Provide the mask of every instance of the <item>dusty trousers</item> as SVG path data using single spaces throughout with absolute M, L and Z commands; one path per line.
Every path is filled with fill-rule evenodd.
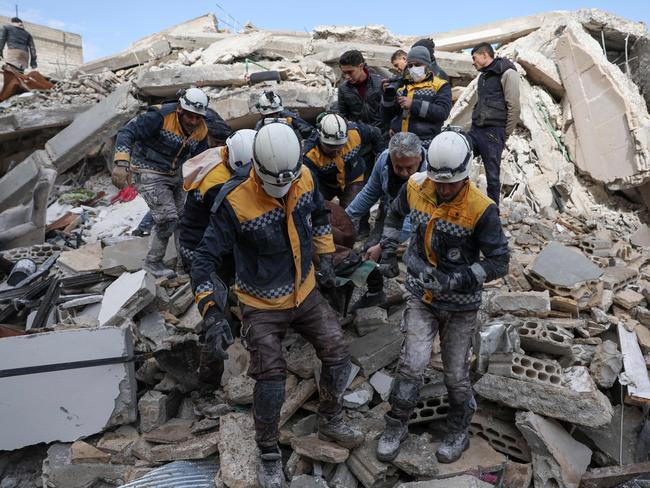
M 164 257 L 170 237 L 174 235 L 176 248 L 180 250 L 178 226 L 184 208 L 185 194 L 180 169 L 176 175 L 166 175 L 154 173 L 135 173 L 135 185 L 136 189 L 146 202 L 150 210 L 154 223 L 151 235 L 151 243 L 145 262 L 161 262 Z
M 487 184 L 487 195 L 499 206 L 501 186 L 500 181 L 500 169 L 502 153 L 504 149 L 506 139 L 504 127 L 475 127 L 473 126 L 468 133 L 473 145 L 474 156 L 480 155 L 485 169 Z
M 251 359 L 248 374 L 256 380 L 253 399 L 253 410 L 255 422 L 257 444 L 262 447 L 275 445 L 279 438 L 279 428 L 280 412 L 284 399 L 284 388 L 286 376 L 286 363 L 282 354 L 282 341 L 290 327 L 300 334 L 313 345 L 322 364 L 319 386 L 320 390 L 319 416 L 330 418 L 340 413 L 342 409 L 342 396 L 345 389 L 351 368 L 349 346 L 343 336 L 341 327 L 332 309 L 316 289 L 298 307 L 284 310 L 263 310 L 242 304 L 242 343 L 250 353 Z
M 427 305 L 418 298 L 410 296 L 400 324 L 404 339 L 395 375 L 395 381 L 390 395 L 391 415 L 405 421 L 411 416 L 418 400 L 419 390 L 422 383 L 422 375 L 430 360 L 433 340 L 440 331 L 441 349 L 445 383 L 448 393 L 450 406 L 447 418 L 447 424 L 450 432 L 466 431 L 476 407 L 471 387 L 469 375 L 470 360 L 469 353 L 476 326 L 477 311 L 443 311 Z

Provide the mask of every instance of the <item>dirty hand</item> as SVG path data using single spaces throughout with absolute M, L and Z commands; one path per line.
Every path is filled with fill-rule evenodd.
M 381 257 L 382 249 L 380 244 L 376 244 L 368 248 L 365 252 L 363 257 L 364 261 L 367 260 L 372 260 L 376 262 L 379 262 L 379 258 Z
M 397 99 L 398 103 L 402 109 L 410 109 L 412 105 L 412 101 L 413 100 L 408 97 L 404 96 L 398 96 Z
M 381 274 L 385 277 L 389 278 L 393 278 L 399 275 L 399 269 L 397 256 L 394 250 L 390 249 L 386 249 L 382 251 L 380 264 L 378 268 Z
M 130 185 L 131 181 L 130 172 L 128 167 L 124 166 L 120 166 L 116 165 L 113 169 L 111 175 L 112 182 L 114 186 L 120 190 Z
M 233 344 L 234 340 L 229 324 L 225 317 L 214 306 L 208 309 L 204 323 L 207 329 L 206 336 L 206 343 L 216 358 L 221 360 L 225 360 L 229 357 L 225 350 L 229 346 Z
M 333 257 L 331 254 L 321 254 L 319 257 L 320 260 L 317 273 L 316 274 L 316 278 L 319 285 L 324 288 L 332 288 L 336 286 L 336 276 L 334 268 Z

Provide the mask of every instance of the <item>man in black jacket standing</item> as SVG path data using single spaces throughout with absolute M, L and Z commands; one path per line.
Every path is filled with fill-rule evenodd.
M 376 73 L 368 68 L 361 52 L 357 50 L 351 50 L 343 53 L 338 61 L 344 80 L 338 87 L 338 111 L 347 121 L 360 122 L 382 128 L 382 120 L 380 111 L 382 92 L 382 78 Z
M 3 26 L 0 32 L 0 59 L 6 44 L 7 50 L 5 61 L 21 71 L 26 69 L 28 65 L 33 69 L 37 68 L 36 51 L 32 35 L 25 30 L 22 20 L 17 17 L 13 17 L 9 25 Z
M 498 206 L 500 197 L 500 169 L 501 157 L 507 137 L 513 132 L 519 119 L 520 111 L 519 88 L 519 76 L 513 63 L 504 58 L 494 57 L 494 51 L 491 45 L 487 43 L 481 43 L 472 50 L 473 65 L 480 73 L 477 88 L 477 100 L 472 113 L 472 125 L 468 135 L 472 140 L 475 156 L 480 155 L 484 165 L 487 181 L 487 194 Z

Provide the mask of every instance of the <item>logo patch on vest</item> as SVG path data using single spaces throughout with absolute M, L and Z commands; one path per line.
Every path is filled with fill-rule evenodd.
M 461 250 L 458 248 L 451 248 L 447 253 L 447 258 L 451 261 L 459 261 L 461 258 Z
M 312 219 L 311 214 L 308 214 L 306 217 L 305 221 L 308 228 L 312 228 Z

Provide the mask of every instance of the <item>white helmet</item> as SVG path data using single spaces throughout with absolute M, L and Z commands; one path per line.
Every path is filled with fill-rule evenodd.
M 279 122 L 271 122 L 258 130 L 253 143 L 253 163 L 254 171 L 261 180 L 265 192 L 272 197 L 279 198 L 287 194 L 293 182 L 300 176 L 302 156 L 300 140 L 294 131 L 289 125 Z
M 320 142 L 327 145 L 334 146 L 341 146 L 347 143 L 347 123 L 344 118 L 337 114 L 329 113 L 321 117 L 317 126 Z
M 432 181 L 443 183 L 452 183 L 464 180 L 469 174 L 473 153 L 471 144 L 466 135 L 462 132 L 453 128 L 445 128 L 440 134 L 433 139 L 428 149 L 428 156 L 427 175 Z
M 208 106 L 209 99 L 205 92 L 198 88 L 189 88 L 183 92 L 179 98 L 179 102 L 182 109 L 195 113 L 205 117 Z
M 264 115 L 268 115 L 279 112 L 283 110 L 282 100 L 281 97 L 272 91 L 264 91 L 260 96 L 256 105 L 257 110 Z
M 231 169 L 235 171 L 243 166 L 248 165 L 253 160 L 253 142 L 256 134 L 256 130 L 246 129 L 241 129 L 230 135 L 226 140 L 226 144 L 228 148 L 228 163 Z

